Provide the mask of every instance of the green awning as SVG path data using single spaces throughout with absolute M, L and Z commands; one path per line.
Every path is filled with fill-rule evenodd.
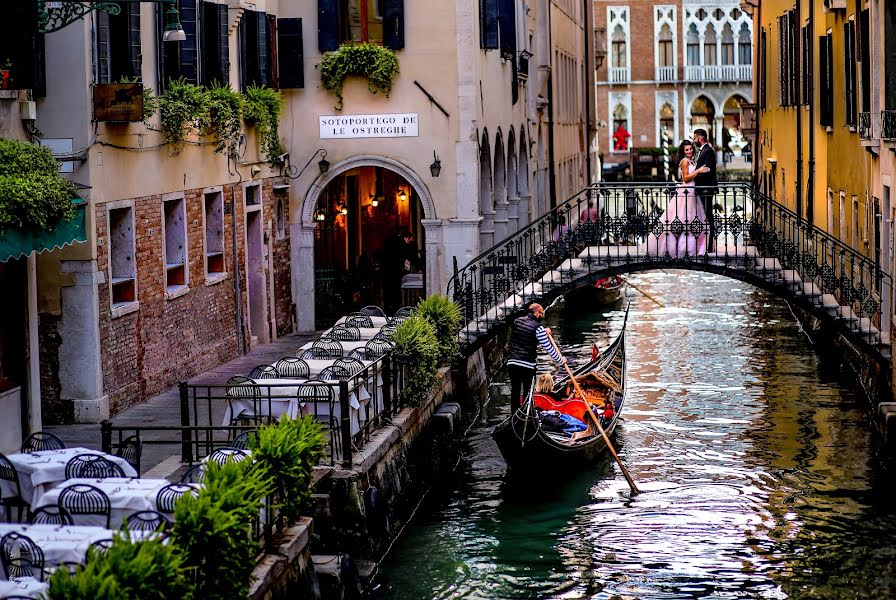
M 39 253 L 59 249 L 77 242 L 83 242 L 87 241 L 85 214 L 87 203 L 83 200 L 79 199 L 75 201 L 76 205 L 75 215 L 71 220 L 61 222 L 52 230 L 36 232 L 14 229 L 8 230 L 0 234 L 0 262 L 5 262 L 27 256 L 35 251 Z

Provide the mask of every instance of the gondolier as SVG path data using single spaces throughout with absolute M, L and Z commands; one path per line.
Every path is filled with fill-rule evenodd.
M 527 315 L 516 319 L 512 326 L 508 354 L 507 366 L 511 384 L 510 408 L 512 414 L 522 405 L 521 392 L 527 397 L 535 374 L 538 344 L 559 364 L 563 364 L 564 359 L 550 341 L 548 337 L 550 330 L 542 325 L 544 314 L 544 308 L 539 304 L 535 303 L 530 306 Z

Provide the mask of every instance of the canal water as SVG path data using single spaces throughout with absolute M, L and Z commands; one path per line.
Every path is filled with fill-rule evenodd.
M 509 473 L 489 433 L 508 411 L 506 375 L 500 374 L 490 387 L 490 402 L 469 433 L 455 479 L 432 491 L 381 567 L 380 597 L 393 599 L 469 598 L 523 599 L 536 598 L 896 598 L 896 506 L 893 483 L 875 457 L 874 439 L 865 403 L 838 368 L 825 360 L 800 328 L 786 303 L 747 284 L 712 274 L 657 270 L 630 279 L 667 306 L 660 308 L 629 287 L 631 306 L 628 331 L 629 395 L 615 440 L 619 454 L 643 493 L 633 498 L 621 473 L 611 459 L 603 460 L 566 479 L 544 478 L 538 472 Z M 568 312 L 558 305 L 546 318 L 572 364 L 589 360 L 592 342 L 605 347 L 621 329 L 623 311 L 618 308 L 587 314 Z

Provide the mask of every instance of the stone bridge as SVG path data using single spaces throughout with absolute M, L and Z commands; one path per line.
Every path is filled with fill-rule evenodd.
M 531 302 L 549 303 L 555 298 L 606 276 L 655 269 L 686 269 L 714 272 L 761 287 L 833 324 L 850 338 L 888 362 L 890 355 L 890 315 L 892 311 L 892 281 L 874 258 L 859 253 L 767 196 L 745 184 L 722 184 L 716 189 L 680 189 L 670 184 L 638 183 L 600 184 L 587 188 L 521 230 L 492 247 L 455 272 L 449 284 L 448 295 L 461 305 L 465 318 L 459 341 L 469 350 L 484 343 Z

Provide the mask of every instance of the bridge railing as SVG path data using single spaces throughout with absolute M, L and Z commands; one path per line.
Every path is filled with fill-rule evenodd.
M 798 217 L 795 213 L 744 183 L 725 183 L 713 188 L 691 188 L 672 183 L 599 183 L 585 189 L 455 271 L 447 291 L 461 306 L 466 321 L 461 337 L 469 343 L 527 303 L 564 290 L 564 286 L 635 268 L 686 268 L 697 263 L 747 271 L 794 292 L 826 302 L 832 311 L 836 301 L 838 316 L 873 342 L 881 342 L 881 332 L 889 334 L 889 315 L 892 301 L 891 282 L 877 263 Z

